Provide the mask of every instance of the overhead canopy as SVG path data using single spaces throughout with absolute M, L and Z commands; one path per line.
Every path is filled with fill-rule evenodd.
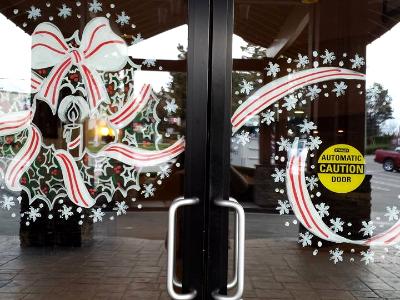
M 320 9 L 333 12 L 329 14 L 324 14 L 323 18 L 331 18 L 332 22 L 325 20 L 324 24 L 333 24 L 338 17 L 345 18 L 354 18 L 365 10 L 367 14 L 366 24 L 361 24 L 368 33 L 367 41 L 371 42 L 394 26 L 398 21 L 400 14 L 400 0 L 361 0 L 345 1 L 317 0 L 313 1 L 295 0 L 235 0 L 235 21 L 234 32 L 245 40 L 268 49 L 268 56 L 273 57 L 284 50 L 290 48 L 291 52 L 300 52 L 307 45 L 309 37 L 308 31 L 310 22 L 316 22 L 315 17 Z M 109 14 L 109 19 L 115 19 L 123 10 L 130 18 L 130 25 L 120 26 L 111 21 L 114 31 L 128 38 L 140 33 L 142 37 L 148 38 L 181 25 L 187 23 L 187 5 L 185 0 L 161 0 L 141 1 L 137 0 L 123 1 L 117 1 L 101 0 L 104 15 Z M 88 20 L 96 15 L 89 11 L 89 1 L 81 1 L 79 7 L 76 1 L 54 0 L 46 2 L 42 0 L 19 1 L 7 0 L 1 0 L 0 12 L 3 14 L 26 32 L 31 34 L 39 22 L 50 21 L 62 29 L 65 36 L 72 35 L 76 29 L 83 29 Z M 73 9 L 73 16 L 65 19 L 58 17 L 59 9 L 65 3 Z M 42 16 L 36 20 L 28 20 L 27 10 L 32 6 L 41 8 Z M 76 20 L 72 27 L 71 21 Z

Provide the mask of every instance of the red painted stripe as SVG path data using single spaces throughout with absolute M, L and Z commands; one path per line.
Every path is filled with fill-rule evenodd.
M 46 34 L 51 36 L 62 46 L 64 50 L 68 51 L 68 48 L 62 40 L 55 34 L 49 31 L 37 31 L 33 33 L 33 35 L 42 34 Z
M 0 122 L 0 125 L 4 125 L 5 124 L 9 125 L 11 123 L 18 123 L 22 121 L 25 121 L 31 117 L 32 112 L 28 112 L 30 113 L 26 116 L 24 116 L 20 119 L 9 121 L 4 121 Z
M 70 63 L 71 59 L 72 58 L 69 58 L 67 59 L 60 65 L 55 73 L 52 77 L 50 81 L 47 85 L 44 96 L 47 97 L 47 96 L 52 85 L 52 83 L 57 75 L 64 66 Z
M 143 85 L 140 91 L 139 96 L 138 96 L 125 108 L 119 112 L 117 113 L 119 114 L 110 119 L 111 120 L 109 121 L 114 123 L 119 118 L 125 114 L 127 110 L 131 108 L 135 104 L 137 100 L 142 94 L 142 92 L 145 87 L 145 85 Z
M 327 238 L 330 236 L 322 230 L 316 222 L 311 213 L 308 206 L 307 206 L 304 195 L 300 172 L 297 173 L 300 175 L 297 175 L 300 191 L 301 199 L 304 206 L 309 217 L 314 225 L 322 235 L 323 235 Z M 301 157 L 299 157 L 299 170 L 302 162 L 301 159 Z
M 24 168 L 26 163 L 23 163 L 23 159 L 29 154 L 29 156 L 27 160 L 26 158 L 26 162 L 30 160 L 33 156 L 37 148 L 39 141 L 38 135 L 36 131 L 33 129 L 33 139 L 29 147 L 28 150 L 17 164 L 15 165 L 10 174 L 10 178 L 15 171 L 17 166 L 22 163 L 22 164 L 18 169 L 12 179 L 12 186 L 14 186 L 19 172 Z M 31 146 L 33 141 L 34 144 L 33 149 Z
M 400 235 L 400 233 L 397 233 L 395 236 L 385 241 L 386 244 L 390 243 L 394 240 L 398 238 Z
M 135 157 L 131 155 L 126 153 L 127 152 L 122 151 L 122 149 L 114 148 L 106 150 L 106 151 L 111 152 L 116 152 L 121 154 L 129 158 L 140 161 L 147 161 L 155 159 L 163 158 L 176 153 L 184 149 L 184 147 L 180 147 L 182 148 L 178 148 L 173 151 L 166 153 L 159 157 L 147 158 L 135 158 Z
M 27 120 L 23 120 L 25 121 L 22 121 L 13 126 L 8 126 L 0 128 L 0 132 L 1 131 L 12 129 L 16 129 L 21 127 L 27 123 Z
M 136 158 L 133 159 L 137 159 L 139 160 L 143 159 L 152 158 L 157 158 L 165 156 L 166 154 L 176 149 L 177 148 L 184 148 L 183 144 L 182 143 L 178 143 L 172 147 L 168 149 L 168 148 L 164 150 L 165 152 L 154 154 L 144 154 L 132 152 L 127 149 L 124 148 L 124 147 L 116 145 L 114 145 L 107 149 L 104 150 L 106 151 L 111 150 L 115 150 L 115 149 L 123 151 L 127 153 L 127 155 L 131 155 L 133 157 L 132 155 L 136 155 Z
M 61 71 L 58 75 L 56 81 L 56 83 L 53 89 L 52 102 L 52 104 L 55 104 L 58 99 L 56 99 L 56 93 L 59 92 L 58 88 L 62 79 L 63 74 L 66 69 L 70 67 L 71 58 L 70 60 L 69 58 L 69 63 L 65 65 Z
M 35 83 L 40 84 L 40 82 L 39 81 L 34 79 L 35 78 L 31 78 L 31 82 L 32 81 Z
M 92 78 L 91 78 L 89 73 L 88 75 L 87 69 L 85 65 L 82 65 L 83 70 L 85 75 L 87 79 L 87 82 L 89 86 L 91 97 L 92 106 L 95 107 L 96 107 L 96 101 L 92 85 Z
M 123 41 L 115 40 L 112 40 L 108 41 L 101 43 L 93 50 L 87 55 L 85 55 L 85 59 L 87 59 L 91 57 L 93 55 L 103 47 L 109 44 L 124 44 L 124 42 Z
M 79 145 L 80 140 L 80 136 L 78 136 L 74 141 L 69 143 L 69 148 L 71 149 L 75 148 L 78 143 Z
M 302 79 L 307 78 L 311 76 L 318 75 L 318 74 L 334 72 L 339 71 L 339 69 L 331 69 L 333 70 L 329 70 L 321 71 L 313 73 L 299 77 L 300 78 L 293 79 L 282 84 L 266 92 L 255 99 L 244 108 L 232 119 L 232 124 L 236 119 L 236 118 L 240 116 L 245 110 L 256 102 L 260 99 L 267 95 L 284 86 Z
M 147 85 L 144 94 L 141 98 L 138 104 L 134 109 L 133 111 L 128 114 L 127 113 L 129 108 L 130 109 L 131 108 L 135 101 L 132 103 L 131 104 L 127 110 L 125 110 L 124 109 L 124 113 L 116 117 L 117 118 L 121 118 L 125 113 L 126 115 L 120 120 L 114 121 L 114 119 L 111 121 L 114 122 L 116 124 L 118 124 L 122 122 L 127 119 L 127 118 L 138 110 L 140 106 L 145 100 L 150 89 L 150 85 Z
M 79 59 L 80 62 L 82 59 L 81 55 L 79 51 L 76 51 L 76 53 Z
M 74 170 L 73 166 L 69 159 L 64 154 L 60 154 L 60 156 L 62 155 L 65 159 L 66 164 L 65 164 L 67 168 L 68 174 L 69 172 L 69 166 L 71 169 L 73 181 L 78 192 L 79 196 L 81 200 L 85 206 L 88 206 L 87 202 L 85 201 L 83 196 L 82 195 L 78 185 Z
M 72 51 L 73 56 L 74 55 L 76 63 L 80 62 L 79 61 L 78 57 L 76 53 L 76 51 Z
M 84 65 L 84 68 L 86 68 L 88 75 L 89 75 L 96 90 L 97 95 L 97 99 L 99 100 L 101 97 L 100 91 L 96 81 L 90 69 Z M 96 101 L 96 104 L 97 106 L 97 102 L 99 101 Z
M 90 48 L 92 44 L 94 37 L 98 30 L 101 29 L 101 28 L 106 26 L 106 24 L 102 24 L 95 28 L 96 29 L 92 32 L 89 43 L 85 50 L 84 49 L 84 54 L 86 54 L 86 53 Z
M 49 49 L 57 53 L 65 55 L 67 53 L 62 51 L 61 51 L 50 46 L 46 44 L 42 43 L 37 43 L 32 45 L 31 49 L 33 49 L 37 47 L 44 47 Z
M 353 75 L 357 77 L 364 77 L 364 75 L 356 75 L 348 73 L 335 73 L 337 74 L 333 74 L 322 76 L 317 77 L 310 80 L 304 81 L 293 86 L 285 90 L 279 94 L 265 101 L 254 109 L 254 110 L 249 113 L 247 113 L 244 117 L 234 124 L 233 123 L 233 127 L 237 127 L 238 125 L 242 124 L 245 119 L 250 115 L 253 115 L 259 108 L 268 103 L 278 98 L 285 93 L 295 88 L 300 85 L 308 83 L 318 79 L 326 78 L 338 75 L 344 75 L 342 76 L 350 75 L 348 76 Z M 238 114 L 235 118 L 239 115 L 243 113 L 243 110 L 242 112 Z M 246 109 L 249 107 L 247 105 Z
M 311 228 L 301 207 L 297 195 L 294 183 L 294 179 L 292 171 L 293 165 L 293 161 L 295 157 L 293 156 L 290 161 L 289 166 L 290 166 L 288 170 L 289 171 L 290 181 L 291 188 L 293 192 L 297 206 L 303 219 L 305 223 L 309 230 Z
M 73 202 L 78 205 L 79 203 L 80 202 L 76 199 L 75 192 L 75 188 L 72 183 L 72 180 L 69 167 L 66 163 L 66 160 L 62 154 L 59 154 L 56 156 L 60 157 L 64 164 L 67 170 L 67 174 L 69 182 L 69 185 L 72 191 Z

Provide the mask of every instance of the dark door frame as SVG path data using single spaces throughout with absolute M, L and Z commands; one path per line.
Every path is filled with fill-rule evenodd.
M 225 295 L 228 278 L 228 236 L 229 219 L 228 210 L 214 205 L 215 200 L 229 199 L 230 149 L 231 124 L 230 117 L 232 58 L 233 10 L 233 0 L 188 0 L 188 9 L 189 39 L 187 61 L 187 80 L 186 125 L 186 138 L 187 144 L 185 154 L 185 198 L 197 197 L 201 200 L 198 206 L 185 208 L 182 221 L 183 231 L 182 241 L 183 259 L 183 292 L 186 293 L 194 289 L 198 292 L 196 299 L 212 299 L 211 293 L 216 290 Z

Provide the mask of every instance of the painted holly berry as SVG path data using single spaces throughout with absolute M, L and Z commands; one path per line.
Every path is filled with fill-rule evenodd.
M 113 168 L 115 174 L 120 174 L 122 171 L 122 166 L 120 165 L 118 165 Z
M 5 139 L 6 144 L 12 144 L 14 141 L 14 136 L 6 136 Z

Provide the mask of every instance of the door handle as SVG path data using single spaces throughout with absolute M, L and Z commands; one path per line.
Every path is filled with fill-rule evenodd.
M 234 276 L 232 280 L 233 281 L 228 282 L 227 287 L 228 290 L 232 289 L 237 285 L 238 277 L 238 267 L 239 251 L 238 246 L 239 232 L 239 228 L 238 219 L 239 217 L 237 212 L 235 212 L 234 227 L 235 231 L 234 242 L 234 256 L 233 260 Z
M 233 198 L 229 198 L 229 200 L 221 200 L 215 201 L 216 205 L 221 207 L 230 208 L 234 209 L 236 211 L 235 234 L 235 240 L 236 238 L 235 247 L 235 276 L 232 282 L 228 283 L 228 289 L 233 287 L 237 285 L 236 293 L 232 296 L 220 295 L 218 290 L 214 291 L 212 295 L 215 300 L 240 300 L 243 294 L 244 286 L 244 262 L 245 240 L 245 216 L 243 207 Z
M 174 285 L 181 286 L 181 284 L 176 280 L 175 275 L 175 230 L 176 212 L 178 208 L 185 206 L 194 205 L 199 203 L 199 198 L 187 198 L 179 197 L 173 201 L 169 209 L 168 232 L 168 249 L 167 272 L 167 289 L 170 297 L 176 300 L 191 300 L 195 298 L 197 294 L 196 290 L 191 291 L 190 293 L 184 294 L 180 294 L 176 293 L 174 289 Z

